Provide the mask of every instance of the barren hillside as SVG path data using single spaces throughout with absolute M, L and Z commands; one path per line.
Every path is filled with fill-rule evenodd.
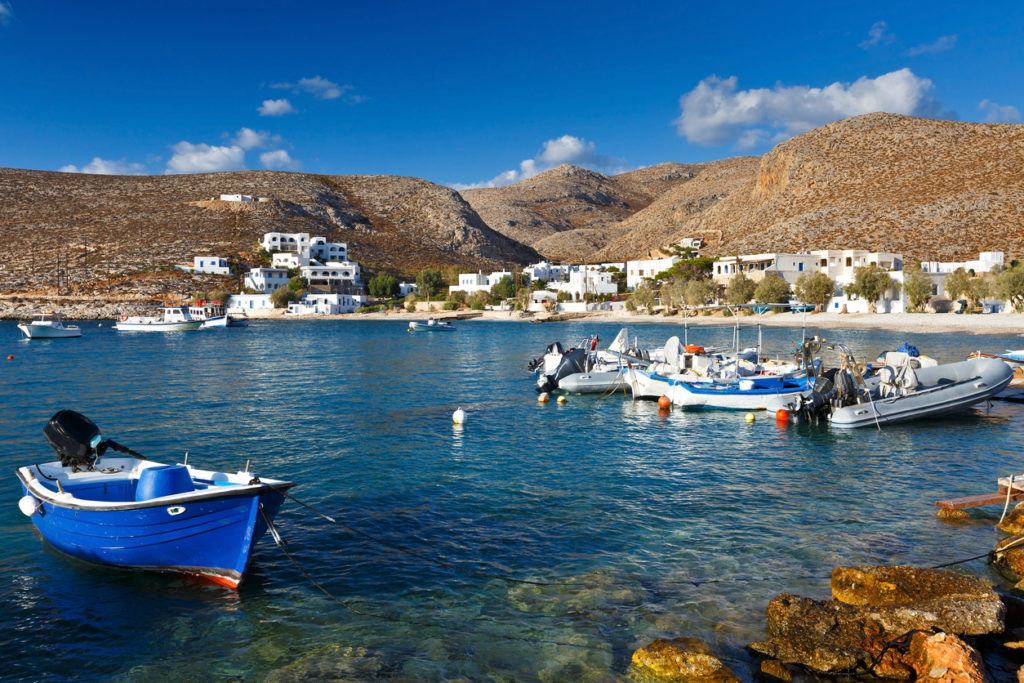
M 596 258 L 617 259 L 637 257 L 686 236 L 722 234 L 722 241 L 709 240 L 707 254 L 795 251 L 825 248 L 863 248 L 901 252 L 909 259 L 960 260 L 975 256 L 979 250 L 1001 250 L 1009 257 L 1024 256 L 1024 125 L 962 123 L 872 113 L 832 123 L 781 143 L 759 160 L 740 159 L 717 162 L 683 186 L 674 189 L 622 224 L 627 233 L 600 251 Z
M 388 176 L 330 176 L 262 171 L 170 176 L 108 176 L 0 169 L 0 232 L 3 236 L 0 276 L 0 291 L 23 292 L 54 288 L 57 257 L 67 255 L 73 291 L 111 293 L 124 290 L 172 288 L 191 278 L 168 268 L 173 264 L 190 263 L 195 255 L 221 255 L 241 264 L 254 262 L 256 241 L 267 231 L 305 232 L 348 243 L 350 257 L 369 269 L 408 273 L 427 265 L 455 264 L 465 268 L 496 268 L 537 259 L 536 252 L 491 230 L 457 192 L 419 179 Z M 269 202 L 243 203 L 209 201 L 222 193 L 241 193 L 270 198 Z
M 467 190 L 462 193 L 469 203 L 492 228 L 535 249 L 547 258 L 580 261 L 588 258 L 596 251 L 618 237 L 622 221 L 645 207 L 670 188 L 688 181 L 693 175 L 692 167 L 667 163 L 625 174 L 610 176 L 565 164 L 508 187 Z

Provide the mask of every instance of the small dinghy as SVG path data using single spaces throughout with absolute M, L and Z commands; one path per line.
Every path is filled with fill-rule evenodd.
M 413 332 L 432 331 L 454 331 L 455 327 L 450 322 L 431 318 L 426 321 L 413 321 L 409 323 L 408 330 Z
M 43 433 L 60 460 L 16 469 L 24 492 L 19 509 L 30 518 L 44 539 L 59 550 L 77 559 L 110 566 L 185 574 L 235 589 L 240 584 L 250 563 L 253 548 L 270 526 L 293 482 L 258 478 L 246 471 L 233 474 L 198 469 L 186 464 L 168 465 L 146 460 L 142 455 L 111 440 L 103 441 L 97 426 L 83 414 L 64 409 L 52 416 Z M 111 449 L 123 456 L 106 456 Z

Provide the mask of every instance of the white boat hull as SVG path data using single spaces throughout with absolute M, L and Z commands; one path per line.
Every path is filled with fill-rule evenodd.
M 53 338 L 70 338 L 82 336 L 81 330 L 76 326 L 54 326 L 43 324 L 21 323 L 17 326 L 28 339 Z
M 558 383 L 558 389 L 573 393 L 602 393 L 621 386 L 625 386 L 625 379 L 622 373 L 618 371 L 577 373 L 561 378 Z
M 177 331 L 191 331 L 200 329 L 202 321 L 180 322 L 164 322 L 157 320 L 150 322 L 120 321 L 114 326 L 120 331 L 168 332 Z

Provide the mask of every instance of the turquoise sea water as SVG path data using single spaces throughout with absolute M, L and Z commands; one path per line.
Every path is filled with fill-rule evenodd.
M 5 679 L 158 680 L 353 678 L 512 680 L 626 679 L 632 651 L 658 637 L 701 636 L 745 680 L 757 666 L 744 647 L 763 636 L 764 608 L 781 591 L 827 598 L 829 572 L 836 565 L 883 563 L 935 564 L 988 551 L 996 542 L 999 507 L 974 510 L 969 524 L 949 525 L 935 518 L 935 499 L 993 491 L 997 476 L 1024 471 L 1022 407 L 999 401 L 960 417 L 848 433 L 811 425 L 779 426 L 766 414 L 747 424 L 741 411 L 659 412 L 655 403 L 571 395 L 566 405 L 539 405 L 525 364 L 553 341 L 572 342 L 596 331 L 609 342 L 620 326 L 601 323 L 462 323 L 456 333 L 411 335 L 402 322 L 255 322 L 248 328 L 173 334 L 128 334 L 87 322 L 80 340 L 23 341 L 13 323 L 0 323 L 0 459 L 5 503 L 0 507 L 0 643 Z M 379 539 L 476 571 L 560 584 L 554 587 L 517 584 L 461 572 L 397 552 L 331 525 L 288 501 L 277 520 L 290 552 L 307 572 L 346 604 L 334 602 L 315 589 L 267 537 L 261 542 L 245 584 L 236 592 L 160 575 L 103 569 L 70 560 L 48 547 L 18 510 L 17 466 L 52 459 L 41 428 L 62 407 L 85 412 L 108 436 L 159 461 L 181 461 L 222 470 L 242 469 L 248 459 L 257 474 L 298 481 L 293 495 Z M 1020 338 L 830 330 L 865 360 L 906 340 L 943 362 L 977 349 L 996 352 L 1024 345 Z M 764 329 L 765 350 L 789 355 L 802 332 L 798 327 Z M 680 327 L 649 323 L 630 328 L 643 344 L 660 344 Z M 690 329 L 690 343 L 730 343 L 732 327 Z M 469 414 L 465 427 L 453 427 L 450 415 L 460 405 Z M 1000 581 L 977 561 L 962 570 Z M 746 322 L 741 341 L 752 345 L 757 335 Z

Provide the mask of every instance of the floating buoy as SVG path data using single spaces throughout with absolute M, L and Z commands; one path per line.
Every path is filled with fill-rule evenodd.
M 785 422 L 789 422 L 789 411 L 783 408 L 781 408 L 776 411 L 776 420 L 778 423 Z
M 466 417 L 466 413 L 460 406 L 452 415 L 452 419 L 454 424 L 464 424 Z
M 13 354 L 9 354 L 7 357 L 8 360 L 12 360 L 14 359 L 14 355 Z
M 19 501 L 18 505 L 21 512 L 27 517 L 31 517 L 38 513 L 40 504 L 37 499 L 30 495 L 24 495 Z
M 658 400 L 658 404 L 659 408 L 663 409 L 668 409 L 671 405 L 671 400 L 665 395 L 661 395 Z
M 659 408 L 659 409 L 658 413 L 660 417 L 666 417 L 670 415 L 670 411 L 668 409 L 664 408 Z
M 538 395 L 538 399 L 537 399 L 539 403 L 547 403 L 549 400 L 549 395 L 547 392 L 543 392 Z
M 755 415 L 752 413 L 747 413 L 745 417 L 745 421 L 748 422 L 754 422 L 755 420 Z
M 556 402 L 559 404 L 563 404 L 567 401 L 566 396 L 562 395 L 561 395 L 557 397 Z

